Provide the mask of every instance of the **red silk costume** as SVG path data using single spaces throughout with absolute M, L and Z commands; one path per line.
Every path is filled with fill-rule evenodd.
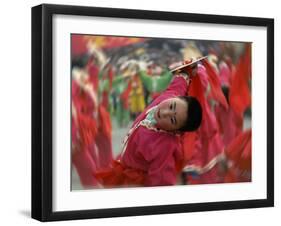
M 97 185 L 97 182 L 93 174 L 98 169 L 104 168 L 108 166 L 112 160 L 111 131 L 111 123 L 109 114 L 102 105 L 97 106 L 90 94 L 80 87 L 75 80 L 72 80 L 72 100 L 75 110 L 75 116 L 72 117 L 72 145 L 73 149 L 72 158 L 72 162 L 76 169 L 80 179 L 81 184 L 85 187 L 92 187 Z M 87 68 L 90 75 L 89 79 L 95 90 L 98 86 L 98 68 L 89 61 Z
M 218 78 L 215 72 L 207 62 L 204 62 L 204 66 L 198 67 L 197 76 L 193 78 L 190 88 L 189 94 L 196 97 L 202 106 L 203 114 L 201 125 L 197 131 L 190 133 L 185 133 L 183 137 L 183 144 L 185 160 L 185 165 L 184 170 L 189 171 L 191 176 L 187 176 L 187 184 L 196 184 L 217 183 L 222 182 L 223 178 L 219 174 L 217 164 L 220 160 L 224 150 L 224 146 L 220 135 L 217 121 L 215 116 L 212 111 L 205 95 L 208 83 L 209 82 L 211 89 L 211 95 L 220 103 L 227 108 L 228 106 L 221 90 Z
M 88 42 L 83 35 L 78 35 L 72 34 L 71 37 L 71 55 L 73 56 L 77 56 L 85 54 L 88 52 L 87 43 Z
M 243 118 L 236 113 L 233 109 L 229 107 L 228 111 L 220 105 L 216 105 L 218 106 L 215 106 L 215 113 L 218 123 L 221 136 L 223 140 L 224 146 L 228 146 L 235 137 L 242 131 L 243 127 Z
M 237 112 L 233 110 L 232 105 L 230 105 L 228 109 L 224 108 L 221 104 L 217 104 L 214 109 L 216 117 L 216 118 L 218 122 L 220 133 L 224 143 L 225 147 L 227 147 L 234 138 L 241 132 L 242 132 L 243 126 L 243 114 L 237 114 Z M 229 61 L 227 65 L 225 62 L 224 62 L 220 64 L 220 69 L 219 73 L 220 73 L 221 86 L 223 86 L 226 90 L 226 98 L 230 99 L 228 90 L 231 85 L 231 78 L 233 78 L 232 73 L 228 65 L 233 64 Z
M 249 43 L 246 47 L 245 52 L 240 58 L 233 76 L 232 82 L 230 87 L 229 96 L 230 105 L 235 112 L 242 117 L 245 111 L 251 104 L 251 98 L 249 86 L 249 81 L 251 77 L 251 46 Z
M 252 134 L 251 129 L 242 132 L 234 139 L 226 149 L 226 155 L 228 159 L 229 163 L 229 167 L 227 172 L 224 178 L 224 182 L 226 183 L 237 182 L 247 182 L 251 181 L 251 175 L 252 167 L 251 158 L 252 160 L 251 148 Z
M 111 122 L 110 115 L 106 108 L 107 107 L 103 105 L 103 96 L 102 96 L 98 98 L 100 103 L 98 103 L 97 110 L 97 114 L 98 112 L 96 119 L 98 127 L 97 129 L 97 133 L 94 141 L 97 147 L 98 151 L 98 160 L 97 165 L 101 168 L 105 168 L 111 163 L 112 159 L 112 147 L 111 126 Z M 97 96 L 99 92 L 97 92 L 99 84 L 99 70 L 98 66 L 95 65 L 91 59 L 90 59 L 87 65 L 87 70 L 89 74 L 89 80 L 93 87 L 96 93 Z
M 165 92 L 164 92 L 147 107 L 144 112 L 139 115 L 133 124 L 132 128 L 129 132 L 129 136 L 122 152 L 117 161 L 114 161 L 110 169 L 97 173 L 96 176 L 104 186 L 138 186 L 174 185 L 177 181 L 177 174 L 181 167 L 183 157 L 182 152 L 182 148 L 179 135 L 160 130 L 154 127 L 150 127 L 144 124 L 143 121 L 146 117 L 147 113 L 150 109 L 166 99 L 178 96 L 187 95 L 189 85 L 183 76 L 176 76 Z
M 95 178 L 91 173 L 97 171 L 97 166 L 98 160 L 97 151 L 95 145 L 93 141 L 96 135 L 97 131 L 97 126 L 95 121 L 92 116 L 94 108 L 94 104 L 90 97 L 86 92 L 82 90 L 75 80 L 72 80 L 72 103 L 75 109 L 75 115 L 72 111 L 72 162 L 76 169 L 80 179 L 81 184 L 85 187 L 89 187 L 96 186 L 97 182 Z

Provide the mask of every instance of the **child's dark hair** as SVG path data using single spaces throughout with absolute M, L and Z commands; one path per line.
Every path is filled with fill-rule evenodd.
M 201 105 L 198 100 L 194 97 L 190 96 L 179 96 L 179 98 L 183 100 L 188 104 L 187 115 L 187 119 L 184 125 L 184 126 L 179 129 L 180 132 L 184 132 L 193 131 L 199 128 L 200 125 L 202 120 L 202 109 Z

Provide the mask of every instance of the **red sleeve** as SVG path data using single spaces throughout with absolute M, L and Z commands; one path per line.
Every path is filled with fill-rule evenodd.
M 166 90 L 162 95 L 165 94 L 171 94 L 177 96 L 182 96 L 187 95 L 189 86 L 189 81 L 182 75 L 175 75 L 175 76 L 170 84 Z
M 160 103 L 161 102 L 166 99 L 171 98 L 178 96 L 185 96 L 188 94 L 189 86 L 189 81 L 185 79 L 186 78 L 180 75 L 176 75 L 173 79 L 172 81 L 165 91 L 155 99 L 149 107 L 149 108 Z

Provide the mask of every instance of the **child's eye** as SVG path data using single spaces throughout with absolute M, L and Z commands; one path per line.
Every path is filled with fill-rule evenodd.
M 170 110 L 172 110 L 172 106 L 173 107 L 171 103 L 170 105 Z

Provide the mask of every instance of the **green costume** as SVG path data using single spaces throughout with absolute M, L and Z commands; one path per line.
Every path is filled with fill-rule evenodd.
M 115 92 L 116 98 L 116 112 L 117 122 L 120 127 L 125 126 L 127 126 L 130 120 L 130 113 L 128 103 L 127 104 L 128 99 L 121 97 L 128 88 L 128 81 L 121 75 L 117 75 L 119 76 L 115 76 L 112 83 L 112 86 Z
M 153 95 L 160 93 L 165 90 L 170 83 L 172 79 L 172 74 L 170 71 L 166 70 L 160 75 L 155 75 L 151 76 L 146 73 L 146 72 L 142 70 L 138 72 L 140 73 L 139 74 L 143 84 L 146 89 L 150 94 L 150 96 L 154 96 Z M 150 97 L 151 99 L 150 101 L 153 99 Z

